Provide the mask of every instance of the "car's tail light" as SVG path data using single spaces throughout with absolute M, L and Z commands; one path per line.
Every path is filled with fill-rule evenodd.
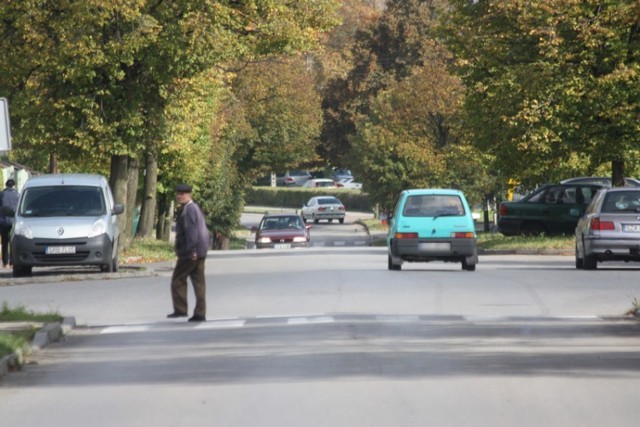
M 506 206 L 502 203 L 499 206 L 499 215 L 502 216 L 508 215 L 508 210 Z
M 345 209 L 346 208 L 342 205 L 341 204 L 338 208 L 339 210 L 344 211 Z
M 293 178 L 289 177 L 286 178 L 286 183 L 292 184 L 290 183 L 295 183 L 295 180 Z
M 615 230 L 615 227 L 614 222 L 610 221 L 601 221 L 599 217 L 593 217 L 590 224 L 592 230 L 604 231 L 607 230 Z
M 322 211 L 321 212 L 326 210 L 327 208 L 323 206 L 321 207 L 320 208 L 319 206 L 318 211 Z
M 470 239 L 475 238 L 475 233 L 473 232 L 453 232 L 452 234 L 451 232 L 451 237 L 457 239 Z
M 417 239 L 418 237 L 418 233 L 396 233 L 395 236 L 396 239 Z

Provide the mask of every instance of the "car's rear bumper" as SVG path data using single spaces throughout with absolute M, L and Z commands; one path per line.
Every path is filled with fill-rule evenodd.
M 640 239 L 622 239 L 618 238 L 614 239 L 598 238 L 584 238 L 584 251 L 586 256 L 594 256 L 599 260 L 640 261 Z
M 468 264 L 476 264 L 478 261 L 476 239 L 392 239 L 391 242 L 390 252 L 393 257 L 412 262 L 426 262 L 436 260 L 459 262 L 465 259 Z

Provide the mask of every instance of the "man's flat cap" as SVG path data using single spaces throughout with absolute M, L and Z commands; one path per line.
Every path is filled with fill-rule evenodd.
M 175 187 L 175 191 L 178 192 L 191 193 L 192 191 L 192 186 L 187 184 L 177 184 Z

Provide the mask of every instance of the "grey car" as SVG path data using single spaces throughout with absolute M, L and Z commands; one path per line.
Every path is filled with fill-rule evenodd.
M 306 204 L 302 206 L 301 213 L 304 223 L 311 219 L 314 223 L 318 223 L 321 220 L 326 220 L 331 223 L 335 218 L 340 224 L 344 223 L 345 216 L 346 212 L 345 207 L 340 200 L 335 197 L 329 196 L 317 196 L 310 199 Z
M 305 170 L 292 170 L 282 175 L 277 175 L 276 180 L 276 186 L 297 187 L 302 187 L 308 180 L 312 178 L 311 174 Z
M 596 269 L 598 262 L 609 261 L 640 261 L 640 188 L 619 187 L 600 190 L 588 207 L 584 216 L 580 218 L 575 231 L 576 242 L 575 247 L 575 268 L 591 270 Z

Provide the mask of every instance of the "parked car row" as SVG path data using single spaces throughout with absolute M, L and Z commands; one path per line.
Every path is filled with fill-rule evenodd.
M 579 269 L 596 269 L 598 262 L 611 261 L 640 261 L 640 181 L 629 178 L 625 179 L 626 187 L 612 187 L 610 178 L 592 178 L 585 177 L 566 180 L 559 184 L 541 186 L 517 202 L 502 202 L 499 207 L 498 230 L 505 235 L 539 235 L 570 234 L 575 236 L 575 266 Z
M 335 169 L 329 177 L 324 177 L 321 172 L 316 176 L 305 170 L 291 170 L 285 173 L 275 175 L 275 186 L 316 188 L 319 187 L 332 187 L 356 189 L 362 189 L 362 184 L 355 180 L 349 169 Z M 257 180 L 255 185 L 271 185 L 271 176 L 266 176 Z

